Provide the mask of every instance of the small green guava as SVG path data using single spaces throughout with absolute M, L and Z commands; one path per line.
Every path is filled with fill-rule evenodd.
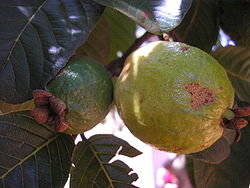
M 213 57 L 199 49 L 185 44 L 177 42 L 158 41 L 147 44 L 135 51 L 127 58 L 123 69 L 115 85 L 115 102 L 119 113 L 125 124 L 134 135 L 141 140 L 161 150 L 177 153 L 186 154 L 201 151 L 209 147 L 221 137 L 223 132 L 222 122 L 223 114 L 227 112 L 232 106 L 234 101 L 234 92 L 231 84 L 224 69 Z
M 87 57 L 82 57 L 80 58 L 72 59 L 58 76 L 55 77 L 45 88 L 48 92 L 52 93 L 56 100 L 58 98 L 66 104 L 65 117 L 63 119 L 68 126 L 64 133 L 71 134 L 77 134 L 82 133 L 92 128 L 104 119 L 109 111 L 113 100 L 113 84 L 111 79 L 104 67 L 94 60 Z M 59 104 L 55 102 L 55 105 Z

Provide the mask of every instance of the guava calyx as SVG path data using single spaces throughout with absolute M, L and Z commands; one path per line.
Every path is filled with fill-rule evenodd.
M 84 57 L 72 58 L 67 64 L 45 87 L 45 89 L 49 94 L 44 91 L 38 92 L 37 97 L 40 101 L 42 100 L 46 101 L 45 103 L 51 111 L 51 118 L 49 118 L 48 123 L 53 124 L 55 130 L 59 132 L 63 132 L 67 134 L 80 134 L 91 129 L 105 118 L 109 111 L 113 101 L 113 83 L 106 69 L 98 62 L 90 58 L 82 56 Z M 45 96 L 44 100 L 40 95 Z
M 55 97 L 49 92 L 44 90 L 38 89 L 37 89 L 33 91 L 33 97 L 36 108 L 31 111 L 31 114 L 35 121 L 40 124 L 47 123 L 51 126 L 53 127 L 56 132 L 64 132 L 69 126 L 65 121 L 65 112 L 67 108 L 65 103 L 60 99 Z
M 226 111 L 223 116 L 222 126 L 226 128 L 232 129 L 236 131 L 236 136 L 234 142 L 238 142 L 240 140 L 241 136 L 241 129 L 247 126 L 248 125 L 248 121 L 242 117 L 245 117 L 250 116 L 250 106 L 246 107 L 240 107 L 229 110 Z
M 48 108 L 44 106 L 40 107 L 38 107 L 34 109 L 31 111 L 31 115 L 36 122 L 40 124 L 46 123 L 47 122 L 49 117 L 49 113 L 50 113 Z
M 34 89 L 32 93 L 33 97 L 34 103 L 38 105 L 45 105 L 49 103 L 49 97 L 53 96 L 52 95 L 52 94 L 44 90 L 40 89 L 36 89 L 35 91 Z

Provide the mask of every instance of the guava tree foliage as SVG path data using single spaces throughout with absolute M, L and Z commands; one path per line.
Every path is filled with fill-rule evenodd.
M 123 140 L 112 135 L 95 135 L 87 140 L 82 133 L 83 141 L 75 145 L 72 136 L 56 132 L 46 124 L 38 124 L 30 115 L 30 110 L 34 108 L 32 100 L 32 90 L 41 89 L 65 66 L 72 55 L 86 55 L 103 63 L 112 76 L 118 76 L 123 66 L 124 61 L 129 54 L 143 43 L 155 40 L 164 40 L 166 34 L 172 40 L 186 43 L 199 48 L 214 56 L 225 68 L 234 87 L 236 95 L 235 106 L 250 106 L 250 2 L 246 0 L 124 0 L 16 0 L 10 1 L 0 0 L 0 187 L 6 188 L 27 187 L 63 187 L 70 175 L 70 187 L 136 187 L 131 184 L 138 178 L 131 168 L 123 162 L 118 160 L 109 162 L 116 154 L 134 157 L 142 153 Z M 232 130 L 226 130 L 222 138 L 209 149 L 187 156 L 191 161 L 190 176 L 193 180 L 193 186 L 198 188 L 227 187 L 247 188 L 250 183 L 250 142 L 248 138 L 250 133 L 248 126 L 241 131 L 241 139 L 236 143 L 232 142 L 236 133 Z M 220 29 L 224 31 L 236 45 L 224 47 L 221 42 Z M 147 31 L 139 39 L 134 36 L 138 24 Z M 116 52 L 122 52 L 122 56 L 118 57 Z

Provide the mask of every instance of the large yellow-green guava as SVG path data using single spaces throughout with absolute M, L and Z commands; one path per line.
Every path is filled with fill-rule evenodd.
M 174 42 L 158 41 L 147 44 L 134 52 L 127 58 L 123 69 L 115 85 L 115 101 L 119 113 L 126 125 L 135 136 L 144 142 L 149 144 L 161 150 L 184 154 L 197 152 L 206 149 L 218 140 L 222 136 L 223 130 L 221 123 L 223 114 L 232 107 L 234 99 L 234 94 L 232 86 L 223 67 L 212 57 L 208 54 L 197 48 L 182 43 Z
M 56 77 L 46 86 L 46 90 L 52 93 L 56 97 L 64 101 L 67 107 L 65 117 L 65 122 L 70 126 L 66 129 L 65 133 L 71 134 L 75 134 L 82 133 L 90 129 L 104 119 L 108 112 L 112 103 L 113 97 L 113 85 L 112 81 L 104 67 L 94 60 L 87 57 L 80 57 L 82 58 L 77 58 L 70 61 L 60 74 Z

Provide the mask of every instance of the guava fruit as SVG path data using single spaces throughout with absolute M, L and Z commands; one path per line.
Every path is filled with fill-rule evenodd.
M 201 50 L 183 43 L 162 41 L 157 41 L 148 44 L 138 49 L 129 55 L 125 62 L 123 69 L 115 85 L 114 97 L 116 106 L 119 114 L 130 131 L 138 138 L 142 141 L 161 150 L 177 153 L 186 154 L 201 151 L 209 147 L 221 137 L 223 132 L 222 122 L 223 114 L 227 112 L 232 107 L 234 100 L 234 92 L 231 84 L 224 69 L 213 57 Z
M 60 105 L 60 101 L 66 103 L 66 108 L 65 112 L 64 123 L 68 124 L 68 128 L 64 132 L 68 134 L 77 134 L 82 133 L 92 128 L 101 121 L 105 118 L 111 106 L 113 99 L 113 84 L 111 79 L 104 67 L 94 60 L 87 57 L 81 57 L 70 60 L 66 67 L 51 81 L 48 84 L 45 88 L 47 91 L 53 94 L 53 97 L 49 98 L 50 104 L 54 104 L 51 108 L 57 109 L 56 105 Z M 62 112 L 56 112 L 60 114 Z

